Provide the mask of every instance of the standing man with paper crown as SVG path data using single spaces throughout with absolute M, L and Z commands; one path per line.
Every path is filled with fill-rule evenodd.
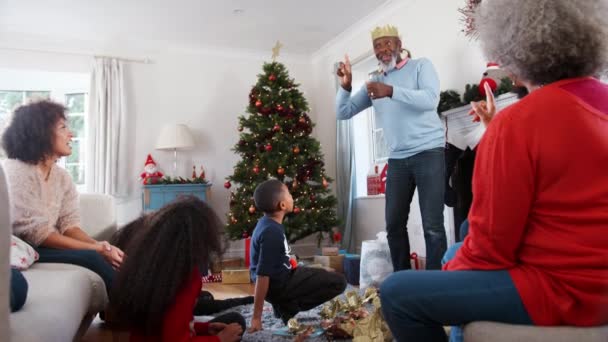
M 342 82 L 337 94 L 336 107 L 338 121 L 349 119 L 372 105 L 379 124 L 383 131 L 390 153 L 388 163 L 385 218 L 392 261 L 395 271 L 410 269 L 409 255 L 410 251 L 407 224 L 412 198 L 417 187 L 426 246 L 427 269 L 441 269 L 440 260 L 446 249 L 446 236 L 444 228 L 443 212 L 445 163 L 444 158 L 444 129 L 437 113 L 439 98 L 439 79 L 434 67 L 427 58 L 410 59 L 409 53 L 402 57 L 404 50 L 396 27 L 389 25 L 375 28 L 371 33 L 375 55 L 379 62 L 379 71 L 373 74 L 372 79 L 352 96 L 352 70 L 348 56 L 341 62 L 337 74 Z

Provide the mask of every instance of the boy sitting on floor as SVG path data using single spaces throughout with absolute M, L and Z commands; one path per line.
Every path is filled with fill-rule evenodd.
M 254 311 L 251 323 L 250 332 L 262 330 L 261 319 L 264 299 L 272 304 L 275 316 L 281 318 L 285 324 L 299 312 L 309 310 L 329 300 L 342 293 L 346 286 L 346 281 L 343 275 L 317 268 L 299 267 L 289 257 L 290 250 L 282 223 L 285 215 L 293 211 L 293 199 L 286 185 L 277 179 L 272 179 L 259 184 L 254 193 L 255 206 L 266 214 L 258 222 L 253 232 L 251 244 L 251 263 L 250 270 L 252 278 L 255 282 Z

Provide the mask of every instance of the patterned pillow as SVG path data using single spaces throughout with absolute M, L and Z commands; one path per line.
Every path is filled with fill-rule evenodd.
M 24 270 L 26 269 L 39 259 L 39 254 L 35 251 L 33 247 L 17 237 L 11 234 L 11 259 L 10 261 L 11 267 L 15 268 L 19 270 Z

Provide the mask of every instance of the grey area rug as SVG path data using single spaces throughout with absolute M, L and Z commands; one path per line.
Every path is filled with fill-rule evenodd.
M 252 334 L 246 332 L 243 337 L 242 341 L 247 342 L 278 341 L 289 341 L 294 339 L 273 335 L 271 331 L 285 327 L 284 323 L 279 319 L 274 317 L 272 306 L 267 302 L 265 302 L 262 317 L 263 330 Z M 323 305 L 317 307 L 308 311 L 298 313 L 296 317 L 301 324 L 316 326 L 320 325 L 321 319 L 319 315 Z M 219 315 L 229 312 L 238 312 L 243 316 L 249 326 L 253 313 L 253 304 L 233 308 L 224 312 L 216 314 Z M 318 337 L 306 339 L 307 341 L 314 342 L 329 341 L 324 335 Z M 348 285 L 345 292 L 358 289 Z M 335 340 L 338 341 L 352 341 L 350 340 Z M 345 299 L 343 295 L 338 298 Z M 361 295 L 365 291 L 360 291 Z

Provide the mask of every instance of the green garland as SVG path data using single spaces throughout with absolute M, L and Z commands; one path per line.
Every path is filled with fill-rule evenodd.
M 438 113 L 440 114 L 451 109 L 465 106 L 471 102 L 485 100 L 479 91 L 479 86 L 476 84 L 467 84 L 465 87 L 465 91 L 462 97 L 462 101 L 460 95 L 457 91 L 451 90 L 442 91 L 440 94 L 440 99 L 438 107 Z M 505 76 L 501 81 L 494 94 L 496 96 L 511 92 L 513 87 L 511 79 Z
M 168 185 L 191 184 L 209 184 L 209 182 L 205 179 L 199 178 L 199 177 L 192 179 L 188 179 L 181 177 L 172 177 L 166 176 L 153 183 L 147 183 L 147 185 Z

